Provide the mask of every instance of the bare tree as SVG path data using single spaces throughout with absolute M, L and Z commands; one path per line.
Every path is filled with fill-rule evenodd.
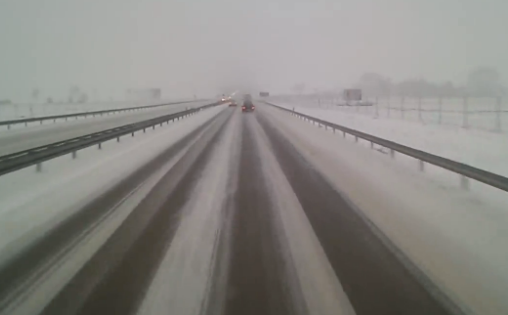
M 301 95 L 305 91 L 306 87 L 306 84 L 304 83 L 297 83 L 299 84 L 295 84 L 292 89 L 294 92 Z
M 390 79 L 382 75 L 375 73 L 364 73 L 360 78 L 357 87 L 361 89 L 366 95 L 377 96 L 385 96 L 390 95 L 393 89 L 393 85 Z
M 35 102 L 37 102 L 38 99 L 40 95 L 40 90 L 38 88 L 34 88 L 32 91 L 31 95 Z

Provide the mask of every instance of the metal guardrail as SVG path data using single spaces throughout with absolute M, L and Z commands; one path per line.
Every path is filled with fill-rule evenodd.
M 299 117 L 305 120 L 308 120 L 333 129 L 334 133 L 337 130 L 342 131 L 344 136 L 349 134 L 355 137 L 357 142 L 359 138 L 370 142 L 372 147 L 375 144 L 390 149 L 390 155 L 394 157 L 394 152 L 398 152 L 416 159 L 420 161 L 420 170 L 424 171 L 424 163 L 428 163 L 461 175 L 461 184 L 463 188 L 468 188 L 469 184 L 468 179 L 470 178 L 501 190 L 508 192 L 508 178 L 503 176 L 480 169 L 458 162 L 438 156 L 384 139 L 346 127 L 332 123 L 285 108 L 265 101 L 265 103 L 286 112 Z
M 41 171 L 42 166 L 42 162 L 64 155 L 71 153 L 74 159 L 77 155 L 77 151 L 97 144 L 100 149 L 103 142 L 114 139 L 120 142 L 120 137 L 129 134 L 133 136 L 135 132 L 152 127 L 154 130 L 156 125 L 160 125 L 189 116 L 204 109 L 222 104 L 223 102 L 214 103 L 176 113 L 166 115 L 139 122 L 129 124 L 81 136 L 22 151 L 2 156 L 0 156 L 0 175 L 2 175 L 34 165 L 37 165 L 37 171 Z
M 11 125 L 22 124 L 28 125 L 26 124 L 33 122 L 41 122 L 49 120 L 57 121 L 55 120 L 60 119 L 64 119 L 82 117 L 93 116 L 91 117 L 100 116 L 107 114 L 120 112 L 131 111 L 135 111 L 145 109 L 154 108 L 172 105 L 183 104 L 195 102 L 198 100 L 192 100 L 190 101 L 183 101 L 152 105 L 144 106 L 139 106 L 135 107 L 114 109 L 97 111 L 85 112 L 69 114 L 45 116 L 29 118 L 4 121 L 0 121 L 0 126 L 7 126 L 9 130 Z

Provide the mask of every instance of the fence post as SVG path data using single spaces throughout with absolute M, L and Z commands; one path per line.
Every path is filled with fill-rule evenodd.
M 379 117 L 379 106 L 378 108 L 379 101 L 378 103 L 378 98 L 376 95 L 375 102 L 376 109 L 375 116 L 376 118 Z
M 441 95 L 438 99 L 438 124 L 440 125 L 442 122 L 442 99 Z
M 501 120 L 501 107 L 502 101 L 501 97 L 498 96 L 496 99 L 496 126 L 495 130 L 498 132 L 500 132 L 502 131 Z
M 387 107 L 387 116 L 389 119 L 390 115 L 390 108 L 389 97 L 387 100 L 387 105 L 386 103 Z
M 468 128 L 468 99 L 466 95 L 463 100 L 463 128 Z
M 418 116 L 420 121 L 422 121 L 422 112 L 421 110 L 422 100 L 421 96 L 418 96 Z
M 404 119 L 404 114 L 405 116 L 404 109 L 404 102 L 405 100 L 403 95 L 401 98 L 400 104 L 401 118 Z

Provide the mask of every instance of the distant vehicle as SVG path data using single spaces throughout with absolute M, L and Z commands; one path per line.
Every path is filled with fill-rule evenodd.
M 269 96 L 269 92 L 261 92 L 259 93 L 260 97 L 268 97 Z
M 251 102 L 252 100 L 252 96 L 249 94 L 245 94 L 243 98 L 244 100 L 244 102 L 249 101 Z
M 346 102 L 351 101 L 361 101 L 362 99 L 362 91 L 359 89 L 345 89 L 343 93 L 343 98 Z
M 237 105 L 236 101 L 232 99 L 230 101 L 229 107 L 236 107 Z
M 255 109 L 255 107 L 251 100 L 245 100 L 242 107 L 242 112 L 253 112 Z

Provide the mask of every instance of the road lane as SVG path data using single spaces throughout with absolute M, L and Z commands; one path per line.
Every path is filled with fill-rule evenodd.
M 250 113 L 243 115 L 242 141 L 238 186 L 234 201 L 234 210 L 231 228 L 232 240 L 230 254 L 228 282 L 224 314 L 229 315 L 239 314 L 252 315 L 262 314 L 273 315 L 296 314 L 289 293 L 288 283 L 285 272 L 285 263 L 275 221 L 274 214 L 266 184 L 261 168 L 261 162 L 252 131 L 248 124 L 250 119 L 256 119 Z
M 225 111 L 219 118 L 179 162 L 167 174 L 147 197 L 136 208 L 123 224 L 111 237 L 108 241 L 51 303 L 42 314 L 109 314 L 112 309 L 119 314 L 134 314 L 142 302 L 147 289 L 173 237 L 179 222 L 180 210 L 189 198 L 192 190 L 200 176 L 213 147 L 224 127 L 224 123 L 232 116 Z
M 449 314 L 449 310 L 445 309 L 409 271 L 396 256 L 377 236 L 368 224 L 351 206 L 292 146 L 266 119 L 259 119 L 272 144 L 272 148 L 279 162 L 324 249 L 333 268 L 352 304 L 357 314 L 361 315 L 374 314 Z
M 55 256 L 64 256 L 69 249 L 67 245 L 84 236 L 83 232 L 109 213 L 121 200 L 127 196 L 151 175 L 156 172 L 166 163 L 191 143 L 213 124 L 220 126 L 221 122 L 216 120 L 227 113 L 223 112 L 183 138 L 147 164 L 133 173 L 79 211 L 48 232 L 41 238 L 30 245 L 10 260 L 5 263 L 0 269 L 0 312 L 5 309 L 21 295 L 22 291 L 32 290 L 32 286 L 37 284 L 38 280 L 44 278 L 45 274 L 52 266 Z M 159 201 L 156 197 L 153 201 Z

